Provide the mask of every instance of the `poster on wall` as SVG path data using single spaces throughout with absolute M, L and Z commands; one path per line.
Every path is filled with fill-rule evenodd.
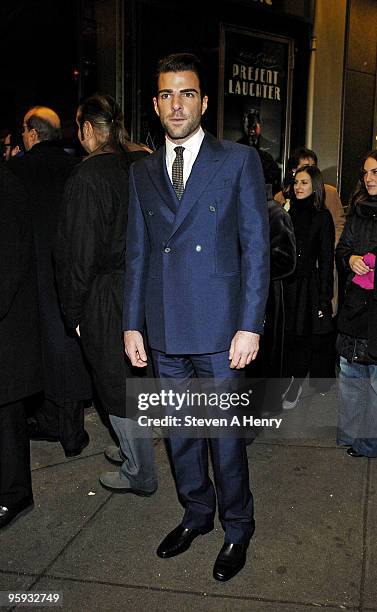
M 229 25 L 221 24 L 220 41 L 220 58 L 218 132 L 218 137 L 260 148 L 262 165 L 271 168 L 276 167 L 275 181 L 278 185 L 284 176 L 285 166 L 289 149 L 291 96 L 293 61 L 293 43 L 291 39 Z M 279 175 L 276 181 L 276 171 Z

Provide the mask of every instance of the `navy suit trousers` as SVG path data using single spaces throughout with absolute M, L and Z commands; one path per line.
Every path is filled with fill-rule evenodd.
M 234 437 L 214 438 L 183 438 L 178 436 L 169 438 L 168 445 L 172 461 L 178 496 L 185 510 L 182 524 L 184 528 L 196 529 L 205 534 L 213 528 L 217 494 L 220 521 L 225 532 L 225 542 L 240 543 L 250 540 L 253 529 L 253 499 L 249 485 L 249 474 L 245 440 Z M 190 379 L 196 377 L 200 379 L 213 379 L 216 387 L 216 381 L 230 381 L 243 377 L 243 371 L 231 370 L 229 366 L 228 351 L 219 353 L 196 355 L 168 355 L 163 352 L 152 350 L 156 375 L 160 380 L 161 386 L 165 389 L 171 388 L 167 379 L 174 379 L 174 390 L 181 389 L 183 393 L 190 388 Z M 215 487 L 209 475 L 209 451 L 211 456 L 215 481 Z

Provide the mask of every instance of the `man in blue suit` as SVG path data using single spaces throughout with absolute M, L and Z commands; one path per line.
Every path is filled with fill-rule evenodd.
M 269 283 L 269 238 L 268 217 L 262 168 L 254 148 L 216 139 L 202 129 L 201 120 L 208 103 L 199 60 L 191 54 L 172 54 L 159 62 L 154 107 L 166 132 L 165 145 L 150 157 L 135 164 L 131 167 L 126 272 L 123 324 L 126 353 L 135 367 L 145 367 L 147 358 L 142 335 L 145 325 L 158 378 L 180 382 L 184 390 L 192 377 L 232 381 L 242 376 L 242 371 L 257 355 Z M 185 510 L 182 522 L 161 543 L 157 550 L 158 556 L 165 558 L 177 555 L 188 549 L 195 538 L 212 530 L 216 507 L 215 488 L 208 474 L 208 448 L 211 452 L 220 520 L 225 533 L 225 542 L 216 560 L 213 572 L 215 579 L 225 581 L 233 577 L 245 564 L 247 547 L 254 531 L 253 500 L 250 490 L 245 440 L 234 437 L 198 438 L 170 437 L 169 446 L 179 498 Z

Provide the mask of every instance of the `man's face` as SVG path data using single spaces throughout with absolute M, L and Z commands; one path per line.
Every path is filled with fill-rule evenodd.
M 7 161 L 11 158 L 11 135 L 9 134 L 5 136 L 3 143 L 4 150 L 3 154 L 3 158 L 6 162 Z
M 28 151 L 32 148 L 35 143 L 36 145 L 36 137 L 37 135 L 35 130 L 33 129 L 29 130 L 27 123 L 28 120 L 31 115 L 31 113 L 27 113 L 24 118 L 23 122 L 22 131 L 22 137 L 24 146 L 26 151 Z
M 83 129 L 81 129 L 80 124 L 80 114 L 77 110 L 76 119 L 77 133 L 78 139 L 81 145 L 86 151 L 87 152 L 89 152 L 86 147 L 87 143 L 85 142 L 85 138 L 83 133 Z
M 249 140 L 249 144 L 252 146 L 256 146 L 258 142 L 259 137 L 261 133 L 261 124 L 259 123 L 256 114 L 251 113 L 246 116 L 244 122 L 244 130 L 246 135 Z
M 205 96 L 201 100 L 201 95 L 198 76 L 193 71 L 182 71 L 180 72 L 171 72 L 163 73 L 159 76 L 158 83 L 158 96 L 153 98 L 154 108 L 169 139 L 175 143 L 182 144 L 199 129 L 201 122 L 201 117 L 206 110 L 209 97 Z
M 313 158 L 309 157 L 307 158 L 300 158 L 299 161 L 298 166 L 292 170 L 294 176 L 298 168 L 306 166 L 310 166 L 315 165 L 315 161 Z

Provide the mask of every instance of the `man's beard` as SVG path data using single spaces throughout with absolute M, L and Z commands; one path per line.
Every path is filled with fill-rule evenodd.
M 195 132 L 200 125 L 200 121 L 201 117 L 193 117 L 186 123 L 182 125 L 178 125 L 175 127 L 169 123 L 165 120 L 161 120 L 161 123 L 165 131 L 171 140 L 178 140 L 185 139 Z
M 259 137 L 255 134 L 250 134 L 248 135 L 249 145 L 257 148 L 258 142 Z

